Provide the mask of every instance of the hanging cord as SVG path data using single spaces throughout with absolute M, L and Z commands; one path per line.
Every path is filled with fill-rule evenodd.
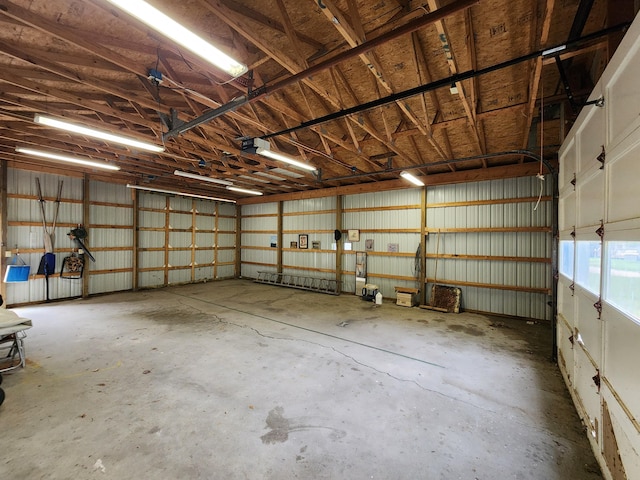
M 415 278 L 416 284 L 419 288 L 420 277 L 421 271 L 421 260 L 422 244 L 420 243 L 417 248 L 416 253 L 415 251 L 414 263 L 412 267 L 412 270 Z
M 540 189 L 537 201 L 533 209 L 535 212 L 540 204 L 543 193 L 544 187 L 543 162 L 544 136 L 544 84 L 541 80 L 541 95 L 540 118 L 540 167 L 539 172 L 536 176 L 540 181 Z

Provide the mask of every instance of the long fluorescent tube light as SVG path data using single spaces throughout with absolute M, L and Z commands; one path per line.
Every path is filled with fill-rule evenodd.
M 284 162 L 297 167 L 303 169 L 311 171 L 316 171 L 317 169 L 310 165 L 300 162 L 285 155 L 275 152 L 269 150 L 261 147 L 259 147 L 255 150 L 257 154 L 277 160 Z
M 565 45 L 561 45 L 543 51 L 542 54 L 543 57 L 557 53 L 566 49 L 568 47 Z
M 424 182 L 423 182 L 419 179 L 410 173 L 406 171 L 401 171 L 400 176 L 417 186 L 424 186 Z
M 226 189 L 237 192 L 250 194 L 255 195 L 263 195 L 263 193 L 259 191 L 247 189 L 236 187 L 231 186 L 227 186 Z
M 248 71 L 247 66 L 235 60 L 221 51 L 162 12 L 142 0 L 107 0 L 112 4 L 133 16 L 148 26 L 185 48 L 234 77 L 239 77 Z
M 107 132 L 94 129 L 39 114 L 35 114 L 34 118 L 34 122 L 43 125 L 94 138 L 100 139 L 108 142 L 120 144 L 152 152 L 159 153 L 164 151 L 164 147 L 136 140 L 131 138 L 113 134 Z
M 40 157 L 56 161 L 60 161 L 90 167 L 117 171 L 121 168 L 112 164 L 75 157 L 49 152 L 27 148 L 18 147 L 14 149 L 17 152 Z
M 195 194 L 184 192 L 162 189 L 149 187 L 139 186 L 140 185 L 127 184 L 126 187 L 128 188 L 147 191 L 154 192 L 163 193 L 171 195 L 177 195 L 217 201 L 232 203 L 236 203 L 236 201 L 234 200 Z
M 216 183 L 229 186 L 233 185 L 233 183 L 229 181 L 218 179 L 211 177 L 195 174 L 178 170 L 174 170 L 174 175 L 192 179 L 209 182 Z

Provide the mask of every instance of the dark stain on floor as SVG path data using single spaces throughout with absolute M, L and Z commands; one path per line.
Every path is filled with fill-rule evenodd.
M 311 425 L 299 423 L 292 419 L 284 418 L 284 410 L 282 406 L 277 406 L 269 412 L 266 421 L 266 427 L 272 430 L 260 437 L 264 444 L 284 443 L 288 440 L 290 432 L 297 431 L 317 429 L 325 429 L 330 430 L 330 438 L 333 440 L 338 440 L 346 436 L 346 432 L 332 427 L 328 427 L 320 425 Z
M 453 324 L 446 327 L 452 331 L 461 332 L 473 336 L 484 336 L 485 332 L 479 329 L 474 325 L 465 325 Z

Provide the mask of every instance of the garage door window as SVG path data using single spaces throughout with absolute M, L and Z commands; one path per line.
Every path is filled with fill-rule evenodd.
M 604 299 L 608 302 L 629 315 L 640 323 L 640 242 L 630 242 L 610 241 L 605 244 L 606 257 Z
M 559 270 L 561 274 L 570 279 L 573 279 L 574 271 L 574 240 L 566 240 L 560 241 L 559 262 Z

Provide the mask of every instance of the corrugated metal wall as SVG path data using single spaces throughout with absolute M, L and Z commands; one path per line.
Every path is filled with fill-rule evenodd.
M 273 272 L 277 271 L 277 249 L 282 246 L 272 247 L 277 241 L 278 227 L 278 203 L 267 203 L 256 205 L 242 206 L 241 229 L 241 276 L 248 278 L 258 278 L 258 272 L 263 270 Z
M 123 185 L 92 181 L 88 182 L 89 197 L 86 204 L 89 218 L 83 218 L 85 211 L 83 178 L 62 176 L 8 168 L 7 173 L 7 251 L 19 249 L 20 255 L 31 268 L 31 275 L 28 282 L 2 284 L 7 304 L 11 305 L 38 302 L 46 299 L 45 278 L 36 274 L 44 249 L 42 218 L 37 196 L 36 177 L 40 180 L 47 222 L 51 230 L 59 182 L 63 182 L 57 226 L 55 233 L 56 273 L 49 278 L 49 298 L 53 300 L 130 289 L 134 288 L 134 194 Z M 229 277 L 235 277 L 236 207 L 231 204 L 220 204 L 205 200 L 145 193 L 139 193 L 138 232 L 138 287 L 143 288 Z M 67 235 L 71 229 L 84 222 L 88 235 L 85 243 L 95 258 L 95 263 L 87 260 L 83 279 L 61 278 L 59 274 L 65 256 L 69 255 L 77 247 Z
M 170 197 L 151 193 L 141 192 L 139 198 L 139 246 L 139 288 L 194 282 L 211 279 L 230 278 L 235 275 L 235 228 L 236 222 L 235 205 L 217 203 L 203 200 L 177 196 Z
M 343 200 L 343 226 L 344 230 L 354 229 L 359 230 L 359 241 L 351 243 L 351 251 L 346 251 L 343 255 L 343 287 L 345 291 L 355 292 L 355 251 L 367 252 L 367 283 L 376 284 L 384 297 L 395 298 L 395 286 L 419 288 L 419 257 L 416 263 L 416 252 L 420 244 L 421 214 L 421 191 L 417 188 L 410 189 L 345 196 Z
M 117 185 L 91 181 L 89 187 L 91 199 L 89 209 L 89 224 L 87 228 L 89 234 L 87 246 L 97 260 L 88 267 L 89 277 L 89 294 L 111 292 L 121 290 L 130 290 L 133 286 L 132 260 L 133 256 L 133 203 L 130 190 L 123 185 Z
M 336 197 L 323 197 L 325 198 L 308 199 L 283 202 L 283 248 L 282 273 L 310 275 L 319 278 L 335 279 L 335 252 L 332 247 L 336 222 Z M 304 239 L 301 243 L 300 235 L 306 235 L 307 248 L 304 248 Z M 291 245 L 294 241 L 296 246 Z
M 461 286 L 463 305 L 466 309 L 539 319 L 550 319 L 551 312 L 547 303 L 550 299 L 551 277 L 551 207 L 550 196 L 551 182 L 542 182 L 535 177 L 518 178 L 452 185 L 427 187 L 427 209 L 426 222 L 428 234 L 426 242 L 427 255 L 426 270 L 428 280 L 426 292 L 429 292 L 433 283 Z M 541 188 L 543 198 L 534 211 Z
M 343 291 L 356 293 L 355 268 L 356 252 L 367 253 L 367 282 L 377 285 L 386 298 L 395 298 L 395 286 L 422 289 L 427 300 L 435 277 L 436 283 L 459 286 L 463 292 L 463 305 L 466 309 L 538 319 L 549 319 L 551 314 L 549 305 L 551 282 L 551 183 L 532 177 L 429 187 L 426 193 L 426 230 L 430 233 L 425 238 L 427 283 L 421 288 L 421 189 L 415 188 L 344 196 L 341 200 L 342 270 L 339 274 Z M 336 223 L 336 197 L 282 202 L 282 272 L 324 278 L 335 278 L 335 255 L 333 233 Z M 243 206 L 242 253 L 242 275 L 256 279 L 260 270 L 278 271 L 277 257 L 278 249 L 268 246 L 278 233 L 278 203 Z M 307 235 L 308 249 L 300 249 L 300 235 Z M 349 241 L 349 230 L 358 231 L 358 241 Z M 320 249 L 313 249 L 314 242 L 319 242 Z
M 36 177 L 40 180 L 42 194 L 45 201 L 44 207 L 49 230 L 51 231 L 59 180 L 63 182 L 57 225 L 55 232 L 56 267 L 55 272 L 59 273 L 64 257 L 70 254 L 73 244 L 66 234 L 78 223 L 81 223 L 83 214 L 82 201 L 82 179 L 34 172 L 9 168 L 7 179 L 7 250 L 19 250 L 21 258 L 30 266 L 31 278 L 28 282 L 5 284 L 6 292 L 5 300 L 7 304 L 17 304 L 42 301 L 46 300 L 45 281 L 44 276 L 35 276 L 44 251 L 44 241 L 41 208 L 37 200 Z M 49 277 L 49 297 L 52 299 L 76 297 L 81 295 L 82 289 L 81 281 L 77 280 L 61 279 L 57 274 Z

